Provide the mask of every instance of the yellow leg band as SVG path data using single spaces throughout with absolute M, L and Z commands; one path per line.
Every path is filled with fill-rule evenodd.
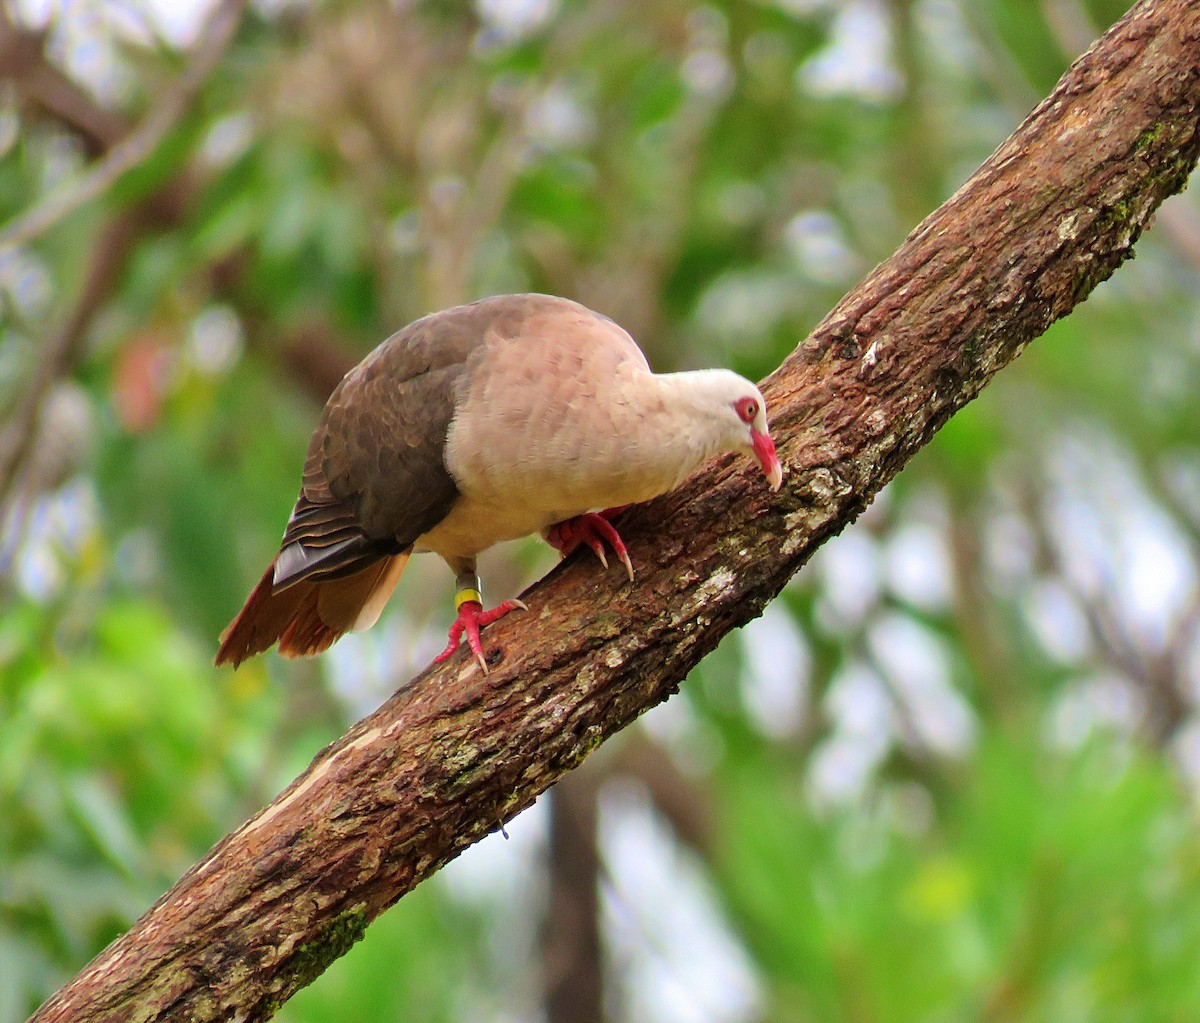
M 455 601 L 456 609 L 460 609 L 464 603 L 472 601 L 482 605 L 482 594 L 478 589 L 472 588 L 464 588 L 457 591 L 455 597 Z

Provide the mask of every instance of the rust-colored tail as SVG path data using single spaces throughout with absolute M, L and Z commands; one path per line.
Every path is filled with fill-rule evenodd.
M 339 579 L 302 581 L 273 592 L 274 562 L 270 566 L 237 615 L 221 635 L 215 662 L 218 666 L 228 663 L 235 667 L 250 657 L 266 650 L 278 641 L 280 653 L 288 657 L 310 656 L 322 652 L 348 631 L 360 631 L 374 624 L 403 571 L 409 556 L 408 551 L 381 558 L 360 571 Z

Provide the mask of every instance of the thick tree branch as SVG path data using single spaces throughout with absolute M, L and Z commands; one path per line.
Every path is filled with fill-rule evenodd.
M 678 492 L 631 511 L 622 523 L 640 574 L 633 586 L 587 560 L 571 559 L 531 589 L 529 614 L 508 616 L 486 634 L 493 671 L 484 677 L 465 655 L 425 672 L 325 751 L 276 801 L 223 842 L 36 1015 L 37 1020 L 263 1019 L 349 947 L 373 917 L 467 846 L 512 817 L 606 738 L 676 690 L 687 673 L 728 631 L 758 614 L 821 542 L 844 527 L 938 428 L 1026 345 L 1122 263 L 1159 202 L 1183 186 L 1200 150 L 1200 6 L 1188 0 L 1144 0 L 1066 74 L 1057 88 L 964 187 L 828 315 L 765 384 L 788 473 L 783 491 L 772 496 L 743 459 L 721 459 Z

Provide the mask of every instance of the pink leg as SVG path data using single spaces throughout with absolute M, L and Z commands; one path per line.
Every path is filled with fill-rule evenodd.
M 480 629 L 504 616 L 511 611 L 516 609 L 527 610 L 527 606 L 521 601 L 516 599 L 510 599 L 485 612 L 478 601 L 469 600 L 463 601 L 460 605 L 457 618 L 450 628 L 448 633 L 449 641 L 445 649 L 434 659 L 435 664 L 446 660 L 455 652 L 462 637 L 465 632 L 471 650 L 486 675 L 489 671 L 483 652 L 480 636 Z
M 609 520 L 624 510 L 626 506 L 607 509 L 598 513 L 586 513 L 558 523 L 550 527 L 545 534 L 547 542 L 565 557 L 582 544 L 590 548 L 596 555 L 604 567 L 608 567 L 605 544 L 609 545 L 627 570 L 630 581 L 634 581 L 634 570 L 627 550 L 617 531 Z

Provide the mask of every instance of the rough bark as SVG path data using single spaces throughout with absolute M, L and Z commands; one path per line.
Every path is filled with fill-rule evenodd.
M 485 677 L 465 654 L 424 673 L 330 747 L 273 803 L 225 840 L 34 1017 L 38 1020 L 266 1020 L 285 999 L 348 949 L 374 917 L 467 846 L 509 819 L 610 735 L 668 695 L 724 634 L 758 614 L 821 542 L 844 527 L 939 427 L 1027 344 L 1123 263 L 1157 204 L 1184 185 L 1200 149 L 1200 6 L 1189 0 L 1143 0 L 1066 74 L 1054 92 L 962 188 L 825 318 L 764 386 L 788 475 L 783 490 L 772 496 L 744 459 L 720 459 L 678 492 L 633 510 L 620 523 L 640 575 L 633 586 L 587 559 L 570 559 L 526 594 L 531 612 L 507 617 L 485 634 L 492 672 Z

